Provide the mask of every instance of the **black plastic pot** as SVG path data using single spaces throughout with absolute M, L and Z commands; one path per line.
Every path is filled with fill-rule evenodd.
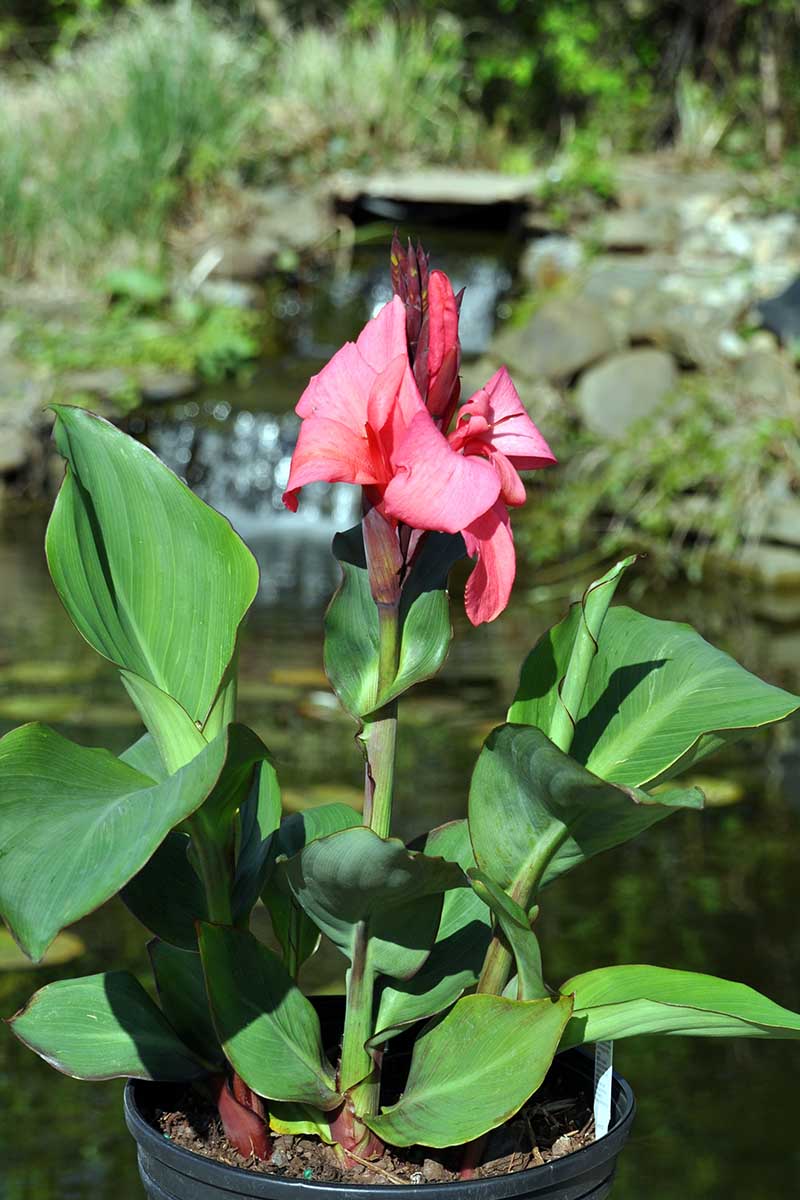
M 149 1110 L 160 1085 L 131 1080 L 125 1088 L 125 1119 L 137 1144 L 139 1171 L 147 1196 L 154 1200 L 285 1200 L 386 1200 L 387 1195 L 401 1195 L 404 1200 L 505 1200 L 512 1197 L 557 1200 L 602 1200 L 610 1195 L 619 1153 L 627 1139 L 635 1114 L 635 1100 L 629 1084 L 615 1073 L 612 1094 L 612 1125 L 607 1135 L 583 1149 L 539 1167 L 485 1179 L 438 1184 L 349 1186 L 337 1183 L 316 1183 L 256 1173 L 220 1163 L 175 1146 L 158 1133 L 142 1115 L 142 1103 Z M 592 1078 L 592 1058 L 573 1050 L 560 1059 L 565 1069 L 580 1079 Z

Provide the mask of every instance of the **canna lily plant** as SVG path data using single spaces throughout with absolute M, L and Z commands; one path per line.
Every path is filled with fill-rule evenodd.
M 325 667 L 334 692 L 355 723 L 366 770 L 363 814 L 335 803 L 282 817 L 277 764 L 256 734 L 237 722 L 237 639 L 259 581 L 255 561 L 235 532 L 141 445 L 86 410 L 58 406 L 55 437 L 68 466 L 47 532 L 47 557 L 54 585 L 74 625 L 96 651 L 114 664 L 146 731 L 121 757 L 72 743 L 44 725 L 26 724 L 0 740 L 0 912 L 22 949 L 36 961 L 60 930 L 118 894 L 147 930 L 156 997 L 124 970 L 59 981 L 42 988 L 10 1022 L 12 1032 L 54 1067 L 75 1077 L 194 1081 L 214 1097 L 228 1138 L 243 1153 L 269 1159 L 274 1132 L 313 1134 L 334 1146 L 343 1163 L 380 1154 L 384 1146 L 465 1147 L 465 1175 L 478 1161 L 482 1136 L 511 1118 L 539 1088 L 556 1054 L 567 1048 L 647 1033 L 798 1038 L 800 1016 L 736 981 L 636 964 L 600 966 L 564 981 L 552 978 L 535 929 L 549 887 L 594 855 L 621 845 L 661 821 L 702 807 L 703 795 L 678 777 L 725 743 L 796 713 L 800 699 L 753 676 L 687 626 L 654 619 L 610 602 L 630 558 L 611 568 L 530 651 L 506 719 L 484 741 L 466 794 L 452 799 L 455 817 L 409 848 L 392 833 L 399 700 L 442 667 L 452 637 L 446 580 L 458 559 L 474 559 L 464 598 L 473 625 L 496 618 L 508 601 L 515 570 L 509 511 L 526 500 L 520 474 L 555 462 L 504 368 L 463 404 L 460 396 L 459 297 L 421 249 L 392 248 L 393 299 L 311 381 L 296 407 L 302 423 L 285 495 L 290 510 L 311 481 L 342 481 L 362 488 L 363 520 L 333 540 L 343 579 L 325 617 Z M 324 935 L 348 963 L 341 1036 L 324 1044 L 317 1012 L 297 978 Z M 388 1099 L 381 1078 L 397 1034 L 412 1031 L 413 1050 L 402 1092 Z M 262 903 L 275 931 L 272 949 L 250 932 L 251 913 Z

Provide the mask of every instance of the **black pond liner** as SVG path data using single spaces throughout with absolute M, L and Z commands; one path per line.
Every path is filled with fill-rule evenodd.
M 558 1200 L 602 1200 L 610 1195 L 618 1157 L 628 1137 L 637 1106 L 630 1085 L 615 1072 L 612 1091 L 612 1124 L 606 1136 L 575 1152 L 544 1165 L 508 1174 L 462 1182 L 397 1185 L 350 1185 L 334 1182 L 312 1182 L 247 1171 L 194 1153 L 173 1144 L 150 1125 L 141 1110 L 152 1111 L 161 1085 L 137 1080 L 129 1081 L 125 1088 L 124 1105 L 126 1123 L 137 1144 L 139 1172 L 149 1200 L 233 1200 L 237 1197 L 253 1200 L 338 1200 L 386 1200 L 387 1196 L 400 1193 L 408 1200 L 505 1200 L 512 1197 Z M 581 1051 L 570 1051 L 559 1057 L 559 1065 L 578 1079 L 592 1083 L 594 1059 Z

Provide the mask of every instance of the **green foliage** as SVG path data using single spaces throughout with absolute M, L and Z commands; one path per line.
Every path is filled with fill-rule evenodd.
M 16 1036 L 64 1073 L 80 1079 L 104 1079 L 118 1077 L 169 1080 L 194 1080 L 204 1074 L 205 1066 L 179 1039 L 163 1014 L 132 975 L 124 971 L 115 971 L 82 978 L 61 980 L 41 988 L 10 1022 Z
M 290 35 L 266 70 L 265 83 L 268 91 L 265 120 L 272 157 L 312 172 L 390 164 L 473 161 L 486 154 L 485 131 L 479 115 L 465 106 L 465 68 L 459 24 L 454 18 L 402 21 L 385 16 L 370 28 L 321 27 L 306 25 Z
M 519 539 L 525 554 L 536 563 L 557 560 L 591 546 L 600 555 L 613 555 L 632 546 L 652 552 L 660 569 L 669 574 L 680 568 L 696 580 L 716 557 L 735 558 L 745 546 L 764 535 L 765 510 L 753 503 L 753 497 L 800 485 L 800 455 L 796 435 L 796 418 L 737 391 L 735 384 L 712 390 L 703 382 L 682 384 L 682 397 L 669 401 L 649 418 L 636 423 L 622 440 L 606 444 L 585 433 L 565 431 L 560 456 L 564 466 L 557 488 L 542 488 L 534 530 L 519 522 Z

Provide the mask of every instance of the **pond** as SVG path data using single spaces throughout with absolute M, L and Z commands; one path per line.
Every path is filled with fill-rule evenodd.
M 218 388 L 181 407 L 150 414 L 134 428 L 207 499 L 228 514 L 259 558 L 263 580 L 242 643 L 241 715 L 274 751 L 287 803 L 292 808 L 336 798 L 358 803 L 362 773 L 352 725 L 332 701 L 322 670 L 321 614 L 337 579 L 328 547 L 334 529 L 353 523 L 353 497 L 346 490 L 319 488 L 299 518 L 278 510 L 295 428 L 290 412 L 304 381 L 386 296 L 382 249 L 362 247 L 348 274 L 286 288 L 276 300 L 284 339 L 280 355 L 262 365 L 249 386 Z M 546 970 L 555 978 L 612 962 L 648 962 L 726 975 L 757 987 L 792 1008 L 800 1008 L 800 879 L 797 868 L 800 748 L 792 729 L 783 726 L 772 735 L 740 743 L 703 771 L 712 803 L 704 813 L 678 815 L 637 842 L 596 859 L 549 891 L 540 921 Z M 680 1193 L 701 1200 L 792 1194 L 800 1181 L 795 1044 L 662 1037 L 619 1043 L 615 1059 L 636 1090 L 640 1107 L 631 1145 L 623 1156 L 614 1200 L 672 1200 Z M 586 582 L 563 571 L 520 580 L 508 612 L 497 624 L 472 631 L 455 603 L 456 640 L 442 674 L 402 705 L 397 833 L 408 838 L 464 810 L 469 774 L 483 735 L 504 716 L 523 655 Z M 0 733 L 25 720 L 42 720 L 82 743 L 122 750 L 140 729 L 113 670 L 90 651 L 70 625 L 50 586 L 42 551 L 45 514 L 7 517 L 0 527 Z M 86 1084 L 59 1076 L 4 1032 L 0 1036 L 0 1192 L 1 1200 L 139 1200 L 134 1151 L 121 1119 L 121 1082 Z M 727 581 L 706 590 L 658 583 L 641 570 L 628 590 L 634 604 L 653 615 L 687 620 L 773 683 L 800 690 L 800 622 L 776 624 L 757 615 Z M 38 987 L 58 977 L 124 967 L 146 976 L 143 930 L 116 901 L 74 927 L 83 950 L 72 962 L 27 969 L 0 942 L 0 1012 L 8 1016 Z M 455 243 L 434 233 L 431 244 L 446 243 L 442 263 L 473 295 L 466 322 L 466 350 L 479 354 L 491 328 L 485 324 L 512 284 L 513 245 L 476 237 Z M 336 990 L 343 971 L 332 952 L 311 962 L 308 983 L 319 990 Z

